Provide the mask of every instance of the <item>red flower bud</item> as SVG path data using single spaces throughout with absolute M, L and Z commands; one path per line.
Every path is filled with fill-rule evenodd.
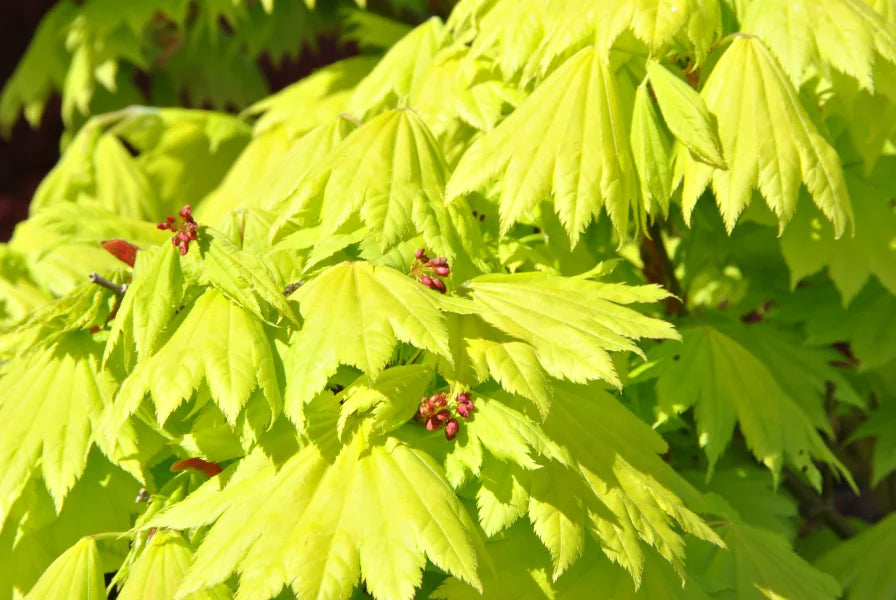
M 420 283 L 427 287 L 433 288 L 433 278 L 432 278 L 427 275 L 421 275 L 419 278 Z
M 422 259 L 425 255 L 425 249 L 423 248 L 419 248 L 415 253 L 415 258 L 420 259 Z
M 436 275 L 444 277 L 450 275 L 450 269 L 448 266 L 441 265 L 433 267 L 433 271 Z
M 432 283 L 432 288 L 438 291 L 443 294 L 446 293 L 446 288 L 445 283 L 438 279 L 431 279 Z
M 434 396 L 436 405 L 438 406 L 445 407 L 447 404 L 447 394 L 443 393 Z
M 192 209 L 190 205 L 186 205 L 177 213 L 186 220 L 191 221 L 193 218 L 191 213 Z
M 459 422 L 455 419 L 451 419 L 447 421 L 445 431 L 446 437 L 449 441 L 454 439 L 459 429 Z
M 419 414 L 425 419 L 429 419 L 431 417 L 436 413 L 435 409 L 432 405 L 427 402 L 427 403 L 422 404 L 418 410 Z
M 456 408 L 457 412 L 462 418 L 466 419 L 469 417 L 471 409 L 469 404 L 458 404 Z
M 448 266 L 447 259 L 444 257 L 436 257 L 428 261 L 429 266 L 435 267 L 438 266 Z
M 458 403 L 463 403 L 470 402 L 471 398 L 470 394 L 467 392 L 462 392 L 456 396 L 456 399 Z
M 429 431 L 434 431 L 438 430 L 441 426 L 442 422 L 438 420 L 435 416 L 434 416 L 427 419 L 425 424 L 425 428 Z
M 446 409 L 441 409 L 435 416 L 435 418 L 442 422 L 449 420 L 451 417 L 450 411 Z

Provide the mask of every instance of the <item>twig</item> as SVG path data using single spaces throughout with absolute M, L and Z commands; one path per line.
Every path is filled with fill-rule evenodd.
M 808 517 L 820 519 L 836 534 L 842 539 L 847 539 L 855 536 L 858 532 L 852 524 L 830 504 L 826 502 L 813 488 L 801 480 L 790 469 L 784 468 L 784 484 L 790 492 L 798 501 L 802 510 Z
M 675 273 L 675 267 L 665 246 L 658 221 L 654 220 L 648 227 L 649 237 L 644 237 L 641 244 L 640 251 L 641 257 L 644 264 L 644 274 L 649 282 L 662 285 L 675 296 L 663 302 L 667 312 L 674 315 L 683 316 L 687 312 L 683 290 L 682 286 Z
M 108 280 L 94 272 L 93 272 L 89 276 L 90 281 L 113 292 L 119 296 L 123 296 L 127 289 L 127 284 L 116 284 L 113 282 Z

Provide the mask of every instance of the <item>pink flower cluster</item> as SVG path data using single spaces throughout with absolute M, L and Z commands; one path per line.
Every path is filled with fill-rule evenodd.
M 423 397 L 417 412 L 414 418 L 425 426 L 428 431 L 436 431 L 444 425 L 446 438 L 450 441 L 454 439 L 459 430 L 459 421 L 452 416 L 452 410 L 448 408 L 447 393 L 440 393 L 428 397 Z M 475 408 L 470 397 L 470 393 L 465 392 L 457 395 L 455 405 L 453 409 L 460 418 L 467 419 Z
M 167 216 L 166 221 L 157 225 L 157 228 L 161 230 L 169 230 L 176 233 L 171 240 L 173 245 L 179 248 L 180 253 L 183 255 L 187 254 L 190 241 L 195 241 L 197 238 L 197 231 L 198 225 L 192 215 L 192 209 L 190 205 L 185 205 L 178 213 L 180 218 L 176 219 L 172 216 Z
M 422 284 L 441 293 L 446 293 L 446 288 L 445 283 L 439 278 L 450 276 L 450 268 L 446 258 L 442 257 L 431 258 L 426 255 L 424 248 L 420 248 L 415 253 L 415 261 L 411 269 L 411 274 Z

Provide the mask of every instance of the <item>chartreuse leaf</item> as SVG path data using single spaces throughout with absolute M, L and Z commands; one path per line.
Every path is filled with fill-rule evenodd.
M 538 49 L 531 56 L 525 71 L 527 76 L 542 75 L 550 70 L 558 60 L 589 44 L 595 44 L 602 55 L 606 56 L 622 33 L 630 30 L 637 39 L 645 43 L 652 54 L 662 54 L 667 44 L 678 35 L 684 42 L 684 33 L 694 47 L 698 61 L 703 58 L 722 29 L 718 2 L 702 0 L 640 0 L 633 2 L 622 0 L 611 0 L 603 2 L 586 2 L 566 1 L 553 3 L 550 23 Z
M 57 337 L 51 345 L 15 359 L 4 372 L 0 385 L 4 391 L 0 404 L 0 481 L 0 523 L 31 477 L 38 469 L 59 511 L 69 491 L 84 471 L 92 444 L 92 431 L 98 428 L 101 413 L 116 384 L 112 375 L 100 367 L 101 345 L 86 332 L 76 332 Z M 64 415 L 64 418 L 48 418 L 52 415 Z
M 158 248 L 141 250 L 137 254 L 132 282 L 128 287 L 111 330 L 104 355 L 104 361 L 108 359 L 115 347 L 123 343 L 127 357 L 132 338 L 139 358 L 146 358 L 153 354 L 160 339 L 171 323 L 183 300 L 186 283 L 177 250 L 173 245 L 166 244 Z
M 262 190 L 263 196 L 259 203 L 263 208 L 279 214 L 272 228 L 272 237 L 276 237 L 289 220 L 317 222 L 319 216 L 309 209 L 309 195 L 305 192 L 306 178 L 311 183 L 314 179 L 309 179 L 314 173 L 319 157 L 328 155 L 356 126 L 355 122 L 342 115 L 315 128 L 304 135 L 285 151 L 282 160 L 283 169 L 267 181 L 271 182 L 270 188 Z
M 109 274 L 126 266 L 122 262 L 100 246 L 100 241 L 115 238 L 123 238 L 140 246 L 157 244 L 166 240 L 165 235 L 151 223 L 119 216 L 93 205 L 77 204 L 73 202 L 61 202 L 46 208 L 18 225 L 10 242 L 10 247 L 21 253 L 36 284 L 55 295 L 65 295 L 78 285 L 82 284 L 90 272 Z
M 470 54 L 474 57 L 486 56 L 494 58 L 506 79 L 512 79 L 521 69 L 538 46 L 544 35 L 545 25 L 553 21 L 553 14 L 556 10 L 551 4 L 537 0 L 511 1 L 497 1 L 476 26 L 476 36 L 472 42 Z
M 650 96 L 646 81 L 638 87 L 635 97 L 630 138 L 634 163 L 637 170 L 646 210 L 651 213 L 654 203 L 663 209 L 664 213 L 668 211 L 669 202 L 673 189 L 673 172 L 674 156 L 672 152 L 673 138 L 662 119 Z
M 301 192 L 309 197 L 321 195 L 320 217 L 324 236 L 333 235 L 352 218 L 357 214 L 383 251 L 422 232 L 426 245 L 438 254 L 453 258 L 461 247 L 443 199 L 447 168 L 437 143 L 424 123 L 411 110 L 401 109 L 379 115 L 347 136 L 345 140 L 333 150 L 326 164 L 309 178 L 314 181 Z
M 51 296 L 37 286 L 28 268 L 23 255 L 5 244 L 0 244 L 0 295 L 3 299 L 0 303 L 0 327 L 6 327 L 23 320 L 30 313 L 39 307 L 46 304 L 52 300 Z
M 193 550 L 190 544 L 178 531 L 160 530 L 154 534 L 147 547 L 140 555 L 131 567 L 127 579 L 118 596 L 119 600 L 169 600 L 176 597 L 176 593 L 190 564 Z M 233 597 L 225 586 L 221 585 L 211 589 L 183 596 L 184 600 L 225 600 Z
M 176 108 L 164 108 L 125 119 L 114 126 L 115 136 L 125 142 L 129 151 L 138 153 L 134 160 L 140 174 L 145 175 L 157 200 L 150 217 L 153 222 L 161 221 L 166 214 L 175 214 L 185 204 L 197 205 L 200 200 L 217 186 L 250 138 L 251 128 L 242 120 L 228 114 L 203 110 Z
M 152 397 L 159 423 L 163 423 L 180 404 L 191 397 L 203 381 L 207 384 L 213 399 L 232 425 L 254 390 L 261 389 L 274 416 L 278 413 L 281 402 L 274 355 L 264 325 L 245 310 L 214 289 L 209 287 L 191 306 L 185 308 L 170 325 L 171 333 L 154 355 L 139 362 L 123 383 L 107 423 L 107 433 L 114 433 L 127 418 L 137 410 L 146 393 Z
M 47 297 L 40 307 L 33 310 L 15 327 L 0 333 L 0 348 L 13 350 L 15 354 L 21 355 L 38 346 L 46 347 L 56 338 L 64 334 L 103 327 L 117 305 L 117 296 L 109 290 L 91 283 L 83 283 L 61 298 L 54 300 Z M 2 349 L 0 353 L 7 354 Z M 119 279 L 116 275 L 111 278 Z
M 203 267 L 203 276 L 226 296 L 262 320 L 275 324 L 285 319 L 294 323 L 298 322 L 292 309 L 283 294 L 283 289 L 275 283 L 275 277 L 261 259 L 250 253 L 241 250 L 213 228 L 199 228 L 199 246 L 202 253 Z
M 749 4 L 740 30 L 760 36 L 778 58 L 794 85 L 800 86 L 808 68 L 829 65 L 854 78 L 864 87 L 870 90 L 874 88 L 873 68 L 877 60 L 882 59 L 896 64 L 896 34 L 891 25 L 864 2 L 853 0 L 833 0 L 819 5 L 808 0 L 789 2 L 782 0 L 763 0 Z
M 371 72 L 357 85 L 348 104 L 348 112 L 356 117 L 364 119 L 385 109 L 397 107 L 399 101 L 409 95 L 416 81 L 423 76 L 437 52 L 449 41 L 450 37 L 440 19 L 433 17 L 414 29 L 391 48 Z
M 362 415 L 372 409 L 371 420 L 374 431 L 378 433 L 388 433 L 409 421 L 419 406 L 424 393 L 433 376 L 432 370 L 429 366 L 412 364 L 398 366 L 385 370 L 372 383 L 367 375 L 362 376 L 342 393 L 340 418 L 337 425 L 338 434 L 342 435 L 346 422 L 355 415 Z
M 25 598 L 29 600 L 100 600 L 106 597 L 102 566 L 96 542 L 93 538 L 87 537 L 82 539 L 55 560 L 47 569 Z
M 896 593 L 896 577 L 893 572 L 891 560 L 894 536 L 896 536 L 896 515 L 891 514 L 854 537 L 841 543 L 829 551 L 815 563 L 818 568 L 835 576 L 845 590 L 844 598 L 848 600 L 859 600 L 865 598 L 892 598 Z
M 465 47 L 457 45 L 443 50 L 436 56 L 424 75 L 414 86 L 408 103 L 424 120 L 442 144 L 448 163 L 454 163 L 454 157 L 466 149 L 470 135 L 464 124 L 483 131 L 492 129 L 503 117 L 505 105 L 517 106 L 526 95 L 510 83 L 498 78 L 491 63 L 485 59 L 472 59 Z
M 534 273 L 484 275 L 471 280 L 465 284 L 477 313 L 483 320 L 505 333 L 532 346 L 539 363 L 550 376 L 577 382 L 600 379 L 617 387 L 621 385 L 609 352 L 620 351 L 640 352 L 634 341 L 645 337 L 662 338 L 678 338 L 672 326 L 620 305 L 636 302 L 653 302 L 666 297 L 667 293 L 657 286 L 626 286 Z M 516 349 L 522 376 L 533 378 L 537 387 L 537 371 L 531 370 L 531 356 Z M 515 378 L 520 390 L 532 386 L 523 380 Z M 496 379 L 512 377 L 514 373 L 498 371 Z M 534 398 L 543 404 L 536 389 L 532 391 Z M 496 364 L 504 369 L 508 365 Z
M 560 460 L 563 456 L 558 447 L 545 433 L 537 421 L 529 417 L 519 405 L 519 399 L 498 391 L 486 389 L 475 391 L 475 418 L 465 421 L 458 442 L 446 458 L 446 473 L 452 485 L 459 486 L 464 482 L 468 471 L 478 476 L 489 455 L 500 461 L 528 470 L 539 469 L 539 456 Z M 483 455 L 483 450 L 488 450 L 488 455 Z
M 689 563 L 691 571 L 700 575 L 725 597 L 732 597 L 749 600 L 798 600 L 808 598 L 830 600 L 840 597 L 840 587 L 834 578 L 812 566 L 794 552 L 785 537 L 743 522 L 733 509 L 720 497 L 710 493 L 707 498 L 713 504 L 713 511 L 724 515 L 727 519 L 717 529 L 727 547 L 728 551 L 697 541 L 689 546 Z
M 550 414 L 543 427 L 548 436 L 564 449 L 566 468 L 558 465 L 536 471 L 535 476 L 545 478 L 538 489 L 538 515 L 543 525 L 539 535 L 554 557 L 556 577 L 565 551 L 582 547 L 578 530 L 583 526 L 598 540 L 604 553 L 631 574 L 636 586 L 640 583 L 644 569 L 645 554 L 642 544 L 651 546 L 683 576 L 684 554 L 684 539 L 677 529 L 715 544 L 721 544 L 719 538 L 691 509 L 698 509 L 702 504 L 699 494 L 658 457 L 668 448 L 662 438 L 621 405 L 607 392 L 593 386 L 576 386 L 558 383 L 555 387 L 554 400 Z M 552 485 L 552 474 L 565 468 L 572 470 L 575 475 L 561 475 L 574 486 L 570 489 L 562 489 Z M 575 508 L 570 494 L 584 506 L 585 514 Z
M 662 439 L 602 389 L 555 382 L 554 401 L 548 418 L 541 425 L 521 399 L 480 388 L 473 393 L 476 407 L 473 417 L 465 421 L 446 460 L 446 472 L 453 485 L 462 485 L 467 470 L 480 479 L 477 500 L 480 524 L 489 536 L 510 527 L 521 516 L 527 512 L 533 528 L 551 556 L 554 581 L 585 551 L 586 533 L 599 542 L 606 556 L 629 572 L 636 585 L 642 580 L 646 546 L 652 546 L 680 572 L 684 570 L 684 540 L 680 531 L 715 542 L 720 541 L 689 507 L 700 507 L 700 495 L 657 456 L 667 449 Z
M 849 304 L 865 285 L 872 273 L 892 294 L 896 294 L 896 215 L 891 200 L 896 190 L 891 173 L 896 166 L 894 157 L 882 157 L 878 167 L 869 178 L 862 178 L 853 170 L 848 170 L 846 179 L 851 195 L 856 199 L 854 203 L 856 235 L 837 240 L 835 233 L 816 211 L 800 211 L 780 240 L 781 250 L 790 270 L 792 286 L 796 286 L 800 280 L 826 266 L 831 278 L 841 293 L 844 305 Z
M 671 132 L 685 145 L 695 158 L 713 166 L 724 169 L 726 165 L 716 125 L 703 100 L 698 93 L 685 82 L 671 73 L 657 61 L 648 61 L 647 66 L 647 74 L 666 124 Z
M 439 307 L 438 294 L 390 267 L 376 267 L 365 262 L 347 262 L 329 268 L 295 292 L 290 298 L 297 299 L 304 324 L 289 350 L 286 414 L 296 422 L 301 422 L 303 406 L 321 390 L 340 364 L 356 366 L 374 381 L 391 357 L 398 339 L 451 360 L 446 328 Z
M 138 508 L 133 501 L 139 487 L 136 481 L 111 464 L 97 451 L 91 451 L 85 471 L 67 496 L 61 510 L 57 515 L 53 500 L 42 482 L 35 478 L 31 479 L 7 516 L 0 534 L 0 561 L 7 566 L 0 571 L 0 597 L 5 599 L 22 598 L 34 585 L 51 563 L 85 536 L 90 536 L 99 532 L 125 532 L 133 525 L 133 514 Z M 102 568 L 98 569 L 99 574 L 113 570 L 128 551 L 127 535 L 116 536 L 112 533 L 99 543 Z M 63 577 L 61 581 L 70 584 L 77 579 Z M 106 597 L 104 592 L 94 598 L 98 600 Z M 37 599 L 46 597 L 35 593 Z
M 836 237 L 842 235 L 852 218 L 852 210 L 838 154 L 818 131 L 801 103 L 795 87 L 787 78 L 777 61 L 758 38 L 737 35 L 714 67 L 701 93 L 709 109 L 718 120 L 721 143 L 728 170 L 715 170 L 708 166 L 696 164 L 689 156 L 679 155 L 679 167 L 684 173 L 683 210 L 688 221 L 699 196 L 710 181 L 726 226 L 730 233 L 741 213 L 750 202 L 753 188 L 757 188 L 777 217 L 782 231 L 795 212 L 801 181 L 805 184 L 815 203 L 832 223 Z
M 310 443 L 279 469 L 267 465 L 242 479 L 235 478 L 218 492 L 208 485 L 184 502 L 152 520 L 148 525 L 187 528 L 213 522 L 180 589 L 181 594 L 215 585 L 237 572 L 241 575 L 239 598 L 267 598 L 287 583 L 300 598 L 337 600 L 349 598 L 360 574 L 374 598 L 410 598 L 419 583 L 426 560 L 476 587 L 480 586 L 472 537 L 477 535 L 473 523 L 431 457 L 392 438 L 368 437 L 362 430 L 335 455 Z
M 93 163 L 95 182 L 95 195 L 97 203 L 109 211 L 149 221 L 159 216 L 157 207 L 158 201 L 148 178 L 119 139 L 113 135 L 103 135 L 98 141 L 94 150 Z
M 506 234 L 513 226 L 552 194 L 555 210 L 573 243 L 604 206 L 617 231 L 626 232 L 630 210 L 639 211 L 631 205 L 635 192 L 634 174 L 615 82 L 609 65 L 595 49 L 589 48 L 576 54 L 546 80 L 508 117 L 495 128 L 474 142 L 461 159 L 448 184 L 446 194 L 449 199 L 475 191 L 485 190 L 490 182 L 500 180 L 499 208 L 501 233 Z
M 483 597 L 498 600 L 543 600 L 547 598 L 569 600 L 591 600 L 597 597 L 618 600 L 662 599 L 694 600 L 707 600 L 707 596 L 695 581 L 689 580 L 684 585 L 671 567 L 655 551 L 647 550 L 644 578 L 640 586 L 636 586 L 627 573 L 604 556 L 596 544 L 589 544 L 586 552 L 567 573 L 552 581 L 549 559 L 537 543 L 537 539 L 522 526 L 517 526 L 506 535 L 485 545 L 492 568 L 483 572 L 483 594 L 454 577 L 446 580 L 431 597 L 443 600 L 477 600 Z
M 777 481 L 785 464 L 803 473 L 816 488 L 821 488 L 821 476 L 812 459 L 825 462 L 851 482 L 850 474 L 825 444 L 799 399 L 793 397 L 789 392 L 792 388 L 779 382 L 774 371 L 746 347 L 713 326 L 701 325 L 682 329 L 684 344 L 680 346 L 665 346 L 661 354 L 667 365 L 656 383 L 661 411 L 666 415 L 675 415 L 694 405 L 700 444 L 705 450 L 710 463 L 710 472 L 731 438 L 735 424 L 739 425 L 747 445 L 756 457 L 771 470 Z
M 291 137 L 297 137 L 335 118 L 343 111 L 355 85 L 376 65 L 376 60 L 368 56 L 357 56 L 332 63 L 276 93 L 263 99 L 246 109 L 246 114 L 261 114 L 254 126 L 254 132 L 258 134 L 276 127 L 284 127 Z
M 547 379 L 542 369 L 535 350 L 532 345 L 522 342 L 501 342 L 480 338 L 466 339 L 467 353 L 477 373 L 478 379 L 482 381 L 488 378 L 489 374 L 506 390 L 531 400 L 536 406 L 543 419 L 548 415 L 550 404 L 550 391 Z

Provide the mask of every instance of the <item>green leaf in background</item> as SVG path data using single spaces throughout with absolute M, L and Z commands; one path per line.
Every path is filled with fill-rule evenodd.
M 727 551 L 701 542 L 695 545 L 693 557 L 690 562 L 690 567 L 720 593 L 734 598 L 752 600 L 816 598 L 820 600 L 833 600 L 840 597 L 841 587 L 832 576 L 815 568 L 792 551 L 786 539 L 779 535 L 740 521 L 734 514 L 734 518 L 719 528 L 719 532 L 727 547 Z
M 871 462 L 871 487 L 877 487 L 882 480 L 896 470 L 896 436 L 891 435 L 896 429 L 896 403 L 888 399 L 882 399 L 879 407 L 870 413 L 867 421 L 857 428 L 853 434 L 853 439 L 859 439 L 874 438 L 874 450 Z
M 854 236 L 837 239 L 829 224 L 815 210 L 799 210 L 791 225 L 781 238 L 781 250 L 791 272 L 791 282 L 794 286 L 803 278 L 825 267 L 842 295 L 844 305 L 848 305 L 862 289 L 872 274 L 892 293 L 896 293 L 896 213 L 891 200 L 896 193 L 891 174 L 896 162 L 892 157 L 884 157 L 869 178 L 860 178 L 853 168 L 848 170 L 846 181 L 854 198 L 853 206 L 856 232 Z
M 684 344 L 680 346 L 667 345 L 662 349 L 668 363 L 657 383 L 657 392 L 663 416 L 676 415 L 694 405 L 700 443 L 710 460 L 710 471 L 730 441 L 735 424 L 739 425 L 748 446 L 758 460 L 768 467 L 777 478 L 785 464 L 804 474 L 816 488 L 821 488 L 821 475 L 811 459 L 823 461 L 850 481 L 849 473 L 827 447 L 812 421 L 800 404 L 776 378 L 774 372 L 745 347 L 721 331 L 708 325 L 682 329 Z
M 896 516 L 890 515 L 853 538 L 845 541 L 833 548 L 817 561 L 817 567 L 835 576 L 846 592 L 843 597 L 849 600 L 858 600 L 862 598 L 890 598 L 896 595 L 896 580 L 890 567 L 890 551 L 894 534 L 896 534 Z

